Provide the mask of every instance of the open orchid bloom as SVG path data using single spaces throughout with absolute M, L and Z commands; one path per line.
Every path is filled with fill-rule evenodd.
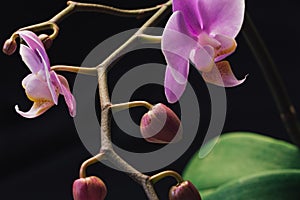
M 40 40 L 33 32 L 24 30 L 25 31 L 19 31 L 18 33 L 20 37 L 27 45 L 23 44 L 20 45 L 20 54 L 22 59 L 29 69 L 31 73 L 23 79 L 22 84 L 25 90 L 27 97 L 33 102 L 33 106 L 28 112 L 24 112 L 20 111 L 17 104 L 15 108 L 18 113 L 24 117 L 29 118 L 33 118 L 38 116 L 42 114 L 54 105 L 57 105 L 59 93 L 63 95 L 69 109 L 70 114 L 73 118 L 76 113 L 76 104 L 75 99 L 71 93 L 69 87 L 67 80 L 62 76 L 57 74 L 51 70 L 50 65 L 49 59 L 42 43 Z
M 236 43 L 235 38 L 240 30 L 243 22 L 245 5 L 244 0 L 173 0 L 173 13 L 166 25 L 162 38 L 162 49 L 167 62 L 167 67 L 165 77 L 165 91 L 167 99 L 171 103 L 176 102 L 182 95 L 186 86 L 189 70 L 189 61 L 191 61 L 197 69 L 201 72 L 204 79 L 207 82 L 226 87 L 232 87 L 240 84 L 246 79 L 238 80 L 232 72 L 229 62 L 221 60 L 235 51 L 236 47 Z

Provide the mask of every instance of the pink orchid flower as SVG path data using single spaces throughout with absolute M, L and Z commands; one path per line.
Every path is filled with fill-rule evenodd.
M 197 69 L 201 72 L 203 79 L 207 82 L 226 87 L 232 87 L 241 84 L 245 79 L 238 81 L 232 72 L 229 62 L 221 60 L 235 51 L 237 45 L 234 38 L 236 37 L 241 28 L 244 16 L 245 5 L 244 0 L 173 0 L 173 13 L 167 23 L 162 36 L 162 49 L 166 59 L 167 67 L 165 77 L 165 92 L 167 99 L 170 103 L 176 102 L 182 95 L 186 86 L 189 70 L 189 61 L 191 61 Z
M 57 105 L 59 93 L 63 95 L 69 110 L 70 115 L 74 117 L 76 113 L 76 104 L 74 96 L 71 94 L 67 80 L 62 76 L 57 74 L 51 70 L 50 65 L 49 59 L 42 43 L 38 37 L 33 32 L 24 30 L 18 32 L 20 38 L 28 45 L 20 44 L 20 54 L 24 63 L 25 63 L 31 72 L 31 73 L 23 79 L 22 84 L 25 90 L 27 97 L 33 102 L 33 106 L 31 108 L 28 112 L 24 112 L 20 111 L 17 104 L 15 108 L 18 113 L 24 117 L 29 118 L 33 118 L 38 116 L 42 114 L 54 105 Z

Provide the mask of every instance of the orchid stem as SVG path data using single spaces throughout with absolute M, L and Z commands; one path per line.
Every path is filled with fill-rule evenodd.
M 291 101 L 286 88 L 278 70 L 278 68 L 274 62 L 268 50 L 255 26 L 252 21 L 248 13 L 246 13 L 244 24 L 243 32 L 243 36 L 244 36 L 262 71 L 265 79 L 268 85 L 272 95 L 274 99 L 282 121 L 292 141 L 300 148 L 300 127 L 296 112 L 294 107 Z
M 79 174 L 80 178 L 85 178 L 86 176 L 86 169 L 87 167 L 100 161 L 105 155 L 102 153 L 100 153 L 94 156 L 82 163 L 81 167 L 80 168 L 80 172 Z
M 10 38 L 14 40 L 18 37 L 19 37 L 18 31 L 27 30 L 38 32 L 38 31 L 42 31 L 51 29 L 54 32 L 48 37 L 51 39 L 55 39 L 58 35 L 59 31 L 59 27 L 54 23 L 50 21 L 45 21 L 47 22 L 44 22 L 29 26 L 21 28 L 17 31 L 13 33 L 11 37 Z
M 148 198 L 151 200 L 158 200 L 158 197 L 151 182 L 148 176 L 142 173 L 135 169 L 120 157 L 113 149 L 111 139 L 111 126 L 110 128 L 111 120 L 111 109 L 112 105 L 109 94 L 108 89 L 107 75 L 109 70 L 109 68 L 114 61 L 121 56 L 125 49 L 129 47 L 136 39 L 139 35 L 143 34 L 144 30 L 158 21 L 169 9 L 172 4 L 171 0 L 168 1 L 168 2 L 162 5 L 159 9 L 151 18 L 147 20 L 141 28 L 134 34 L 122 45 L 106 58 L 102 63 L 97 66 L 99 90 L 100 103 L 101 107 L 101 147 L 100 152 L 105 152 L 107 159 L 124 171 L 134 180 L 141 185 L 142 185 Z M 147 106 L 151 107 L 150 105 Z
M 131 101 L 133 102 L 128 102 L 124 103 L 114 104 L 110 106 L 112 110 L 116 112 L 128 109 L 134 107 L 138 107 L 142 106 L 145 107 L 150 110 L 151 108 L 152 110 L 153 105 L 145 101 Z
M 139 34 L 141 35 L 137 35 L 137 39 L 141 42 L 145 44 L 160 44 L 161 42 L 162 36 L 156 36 L 145 34 Z
M 168 9 L 172 4 L 172 1 L 170 0 L 164 4 L 163 5 L 149 20 L 145 22 L 143 26 L 139 28 L 139 30 L 134 34 L 131 37 L 109 56 L 99 65 L 96 67 L 103 67 L 101 66 L 108 67 L 109 67 L 115 59 L 116 58 L 120 56 L 124 50 L 130 46 L 136 39 L 142 35 L 146 28 L 147 28 L 157 22 L 158 18 L 159 18 L 164 14 L 165 14 Z
M 19 29 L 19 30 L 42 31 L 51 29 L 54 32 L 49 36 L 51 39 L 55 39 L 58 35 L 59 31 L 59 27 L 56 25 L 61 22 L 67 17 L 76 12 L 95 12 L 108 14 L 125 17 L 141 17 L 151 13 L 163 7 L 171 5 L 171 1 L 169 1 L 164 4 L 157 5 L 153 7 L 148 8 L 136 9 L 121 9 L 99 4 L 86 3 L 82 3 L 73 1 L 68 1 L 67 4 L 68 6 L 49 20 L 45 22 L 40 23 L 33 25 L 27 26 Z M 18 36 L 17 31 L 16 32 L 12 34 L 11 39 L 15 40 Z
M 151 183 L 152 181 L 152 184 L 154 184 L 164 178 L 170 176 L 176 179 L 177 183 L 179 184 L 183 182 L 184 181 L 180 174 L 177 173 L 177 172 L 170 170 L 166 170 L 168 171 L 164 171 L 152 176 L 149 179 Z
M 82 74 L 86 75 L 97 76 L 97 69 L 95 68 L 78 67 L 73 66 L 61 65 L 56 65 L 51 67 L 51 70 L 58 71 L 64 71 L 76 73 Z

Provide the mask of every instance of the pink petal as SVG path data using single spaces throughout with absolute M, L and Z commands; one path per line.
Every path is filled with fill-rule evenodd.
M 206 46 L 202 47 L 198 47 L 192 51 L 190 58 L 191 60 L 194 64 L 196 68 L 200 71 L 207 72 L 211 70 L 214 65 L 214 51 L 213 47 L 209 46 Z
M 39 57 L 33 50 L 26 46 L 22 44 L 20 46 L 20 54 L 24 63 L 25 63 L 32 73 L 36 73 L 42 69 L 43 69 L 43 66 Z
M 35 33 L 32 32 L 27 30 L 21 30 L 23 31 L 18 31 L 19 36 L 23 39 L 32 50 L 37 50 L 39 51 L 41 56 L 45 61 L 46 64 L 48 68 L 49 71 L 50 69 L 50 64 L 48 56 L 44 48 L 44 46 L 43 44 Z
M 47 83 L 39 79 L 38 76 L 37 76 L 33 74 L 30 74 L 24 78 L 22 82 L 22 86 L 24 87 L 27 97 L 32 101 L 36 102 L 37 101 L 52 101 L 52 97 L 48 88 L 48 87 Z
M 164 81 L 165 93 L 166 97 L 169 103 L 173 103 L 177 102 L 182 95 L 184 91 L 186 86 L 186 82 L 182 84 L 178 83 L 174 77 L 173 76 L 172 72 L 170 71 L 171 69 L 168 65 L 166 70 L 165 77 L 165 83 Z
M 166 55 L 169 71 L 171 72 L 173 77 L 178 83 L 183 84 L 187 81 L 188 74 L 189 72 L 189 63 L 188 59 L 185 59 L 175 54 L 171 53 L 165 53 L 165 57 Z
M 172 72 L 174 77 L 178 82 L 182 84 L 185 82 L 188 75 L 189 56 L 192 49 L 197 46 L 197 41 L 196 43 L 195 37 L 190 34 L 186 26 L 182 13 L 178 12 L 174 12 L 167 23 L 162 36 L 162 50 L 165 56 L 168 66 L 172 68 Z
M 16 112 L 20 114 L 22 116 L 28 118 L 34 118 L 39 116 L 45 112 L 55 104 L 52 102 L 34 102 L 32 107 L 31 108 L 28 112 L 24 112 L 20 111 L 18 106 L 16 104 L 15 108 Z
M 195 34 L 199 33 L 200 32 L 202 28 L 202 24 L 200 16 L 198 7 L 200 0 L 173 0 L 173 12 L 178 11 L 182 12 L 183 15 L 186 22 L 187 22 L 189 30 Z
M 226 35 L 232 38 L 235 38 L 241 28 L 244 16 L 245 4 L 244 0 L 200 0 L 199 5 L 199 12 L 201 16 L 201 19 L 203 23 L 203 29 L 207 32 L 213 35 L 220 34 Z M 196 0 L 192 0 L 191 2 Z
M 219 86 L 226 87 L 233 87 L 241 84 L 246 80 L 246 76 L 244 79 L 240 80 L 237 79 L 234 75 L 228 61 L 223 61 L 216 63 L 216 64 L 210 72 L 203 72 L 202 75 L 203 78 L 206 82 L 214 84 Z
M 59 93 L 63 95 L 66 103 L 68 107 L 70 115 L 73 117 L 75 117 L 76 113 L 76 102 L 74 97 L 70 91 L 68 82 L 67 81 L 63 76 L 59 75 L 58 76 L 55 72 L 51 71 L 51 79 L 59 89 Z
M 223 59 L 234 52 L 237 46 L 235 39 L 231 38 L 221 34 L 217 34 L 214 38 L 220 42 L 221 44 L 221 48 L 219 48 L 216 52 L 216 56 L 215 61 L 217 62 Z
M 57 89 L 52 82 L 50 78 L 50 73 L 49 69 L 50 69 L 47 64 L 46 60 L 44 58 L 41 54 L 41 53 L 37 48 L 37 53 L 41 56 L 41 60 L 43 64 L 44 70 L 43 70 L 45 74 L 44 75 L 47 82 L 50 93 L 51 93 L 52 99 L 55 105 L 57 105 L 58 101 L 58 94 Z

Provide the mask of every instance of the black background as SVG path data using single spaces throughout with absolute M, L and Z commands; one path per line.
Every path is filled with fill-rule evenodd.
M 68 115 L 66 106 L 61 96 L 57 105 L 38 118 L 34 119 L 26 119 L 19 116 L 14 110 L 14 106 L 18 104 L 22 110 L 30 109 L 31 103 L 27 99 L 21 84 L 22 79 L 30 72 L 22 62 L 18 53 L 8 57 L 1 52 L 1 76 L 0 81 L 1 91 L 0 108 L 1 112 L 0 137 L 0 167 L 1 171 L 0 180 L 0 199 L 72 199 L 72 182 L 77 178 L 80 165 L 83 161 L 91 156 L 79 139 L 72 118 Z M 237 77 L 242 78 L 245 74 L 249 74 L 247 81 L 239 87 L 227 89 L 228 112 L 223 132 L 240 131 L 252 131 L 289 141 L 273 100 L 260 70 L 241 34 L 237 38 L 238 46 L 237 50 L 229 59 Z M 246 1 L 246 7 L 269 49 L 277 65 L 297 111 L 299 110 L 300 96 L 298 92 L 299 80 L 298 58 L 299 54 L 299 22 L 298 5 L 296 0 L 275 1 L 265 0 Z M 52 64 L 67 64 L 80 65 L 88 52 L 99 43 L 109 37 L 122 31 L 141 26 L 146 19 L 123 18 L 96 13 L 77 13 L 62 22 L 60 26 L 60 33 L 48 53 Z M 48 20 L 66 6 L 66 2 L 57 0 L 47 1 L 6 1 L 1 7 L 1 45 L 17 28 Z M 95 164 L 88 169 L 88 174 L 97 175 L 104 180 L 108 188 L 108 194 L 107 199 L 146 199 L 143 190 L 125 174 L 109 168 L 101 164 Z M 109 78 L 111 91 L 119 77 L 133 66 L 150 62 L 157 62 L 164 63 L 163 56 L 158 52 L 152 52 L 148 54 L 144 52 L 136 52 L 125 56 L 111 73 L 119 74 Z M 207 124 L 205 115 L 200 123 L 199 135 L 185 154 L 165 169 L 171 169 L 181 172 L 185 164 L 201 144 L 201 133 L 205 132 Z M 149 146 L 145 142 L 132 140 L 126 136 L 114 126 L 113 131 L 113 138 L 116 143 L 133 151 L 146 151 Z M 145 99 L 151 102 L 166 102 L 162 87 L 154 86 L 141 88 L 133 95 L 133 99 Z M 123 8 L 137 8 L 156 5 L 163 2 L 156 0 L 149 1 L 145 0 L 110 1 L 92 1 Z M 199 101 L 205 111 L 205 101 L 200 98 L 206 95 L 201 85 L 202 81 L 193 68 L 190 74 L 190 81 L 195 89 L 199 89 Z M 167 189 L 174 181 L 167 179 L 156 185 L 161 199 L 167 199 Z M 139 119 L 145 110 L 137 109 L 132 114 L 137 123 Z M 67 77 L 71 86 L 75 78 L 75 74 L 61 73 Z M 166 19 L 157 25 L 164 26 Z M 178 109 L 175 104 L 171 108 Z

